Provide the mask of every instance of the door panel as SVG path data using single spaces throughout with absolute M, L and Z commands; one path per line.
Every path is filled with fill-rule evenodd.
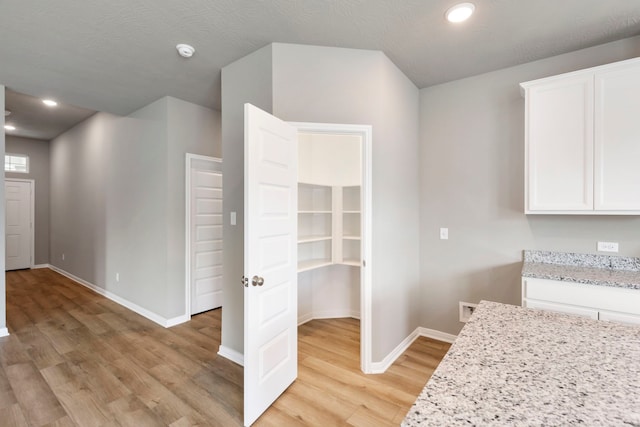
M 295 128 L 257 108 L 246 103 L 245 111 L 245 272 L 249 283 L 245 288 L 244 301 L 244 425 L 251 425 L 295 379 L 297 374 L 297 132 Z M 254 277 L 263 279 L 263 284 L 251 283 Z
M 32 186 L 31 182 L 25 181 L 5 181 L 5 219 L 6 241 L 5 254 L 6 270 L 24 269 L 31 267 L 32 236 L 31 227 L 31 196 Z
M 213 162 L 205 162 L 199 161 L 191 167 L 191 222 L 191 314 L 195 314 L 222 306 L 223 291 L 222 286 L 222 173 L 212 169 Z

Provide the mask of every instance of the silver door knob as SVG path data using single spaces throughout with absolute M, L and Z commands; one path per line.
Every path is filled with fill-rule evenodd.
M 244 287 L 248 287 L 248 278 L 243 275 L 241 279 L 241 282 Z
M 262 277 L 254 276 L 252 279 L 252 285 L 255 286 L 261 286 L 264 284 L 264 280 Z

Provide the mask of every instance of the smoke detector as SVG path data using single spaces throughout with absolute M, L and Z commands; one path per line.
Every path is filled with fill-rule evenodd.
M 10 115 L 11 113 L 11 111 L 7 110 L 6 109 L 4 113 L 5 117 Z
M 186 44 L 178 44 L 176 47 L 178 51 L 179 55 L 185 58 L 188 58 L 192 57 L 195 51 L 195 48 L 190 45 Z

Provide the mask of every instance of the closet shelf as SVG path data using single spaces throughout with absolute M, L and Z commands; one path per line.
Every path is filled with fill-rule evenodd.
M 298 210 L 298 214 L 332 214 L 332 211 L 330 210 L 303 210 L 305 211 L 300 210 L 299 212 Z
M 362 212 L 359 210 L 345 210 L 344 209 L 343 214 L 359 214 Z
M 355 266 L 360 266 L 361 264 L 359 259 L 342 259 L 344 260 L 340 263 L 344 265 Z
M 342 239 L 343 238 L 345 240 L 361 240 L 361 238 L 360 236 L 352 235 L 343 235 Z
M 304 243 L 308 243 L 322 241 L 331 240 L 333 236 L 299 236 L 298 241 L 299 244 Z
M 332 265 L 332 261 L 329 259 L 314 259 L 302 261 L 298 263 L 298 273 L 318 268 L 327 266 Z

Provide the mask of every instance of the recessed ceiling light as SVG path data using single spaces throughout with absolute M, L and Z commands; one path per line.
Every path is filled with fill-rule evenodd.
M 457 23 L 465 21 L 474 13 L 475 7 L 473 3 L 460 3 L 448 9 L 445 16 L 448 21 L 453 23 Z
M 178 44 L 176 47 L 180 56 L 187 58 L 189 58 L 194 55 L 195 49 L 193 46 L 187 44 Z
M 58 105 L 56 101 L 49 99 L 43 99 L 42 101 L 45 105 L 50 107 L 54 107 Z
M 4 129 L 9 131 L 13 131 L 16 130 L 15 126 L 11 126 L 13 125 L 6 124 L 5 126 L 4 124 Z

